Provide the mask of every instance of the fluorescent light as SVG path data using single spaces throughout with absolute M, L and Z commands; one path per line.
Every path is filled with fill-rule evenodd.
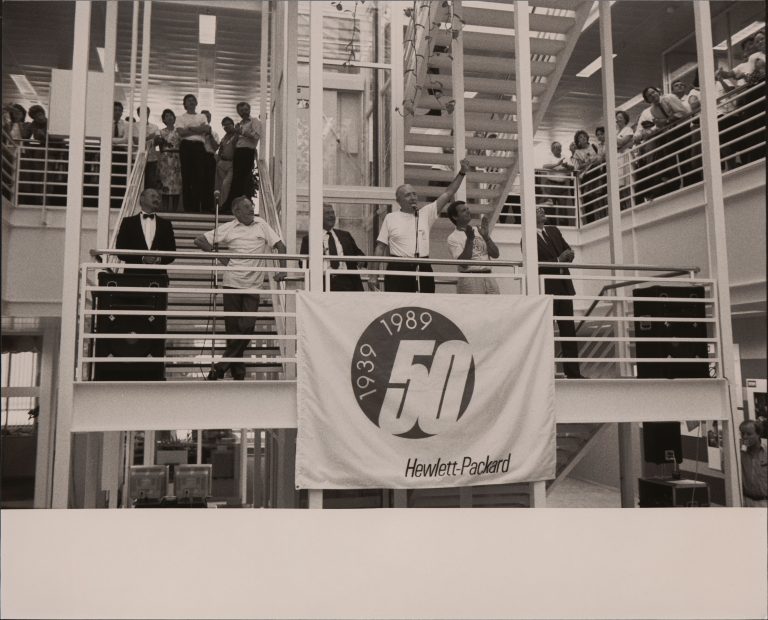
M 13 80 L 21 95 L 28 98 L 37 98 L 37 93 L 35 89 L 24 74 L 10 74 L 11 79 Z
M 627 101 L 621 105 L 614 108 L 618 111 L 626 111 L 634 107 L 640 103 L 644 101 L 642 93 L 640 93 Z
M 104 70 L 105 64 L 105 48 L 101 47 L 97 47 L 97 52 L 99 57 L 102 70 Z M 116 74 L 119 71 L 117 63 L 115 61 L 114 70 Z
M 590 63 L 579 72 L 576 75 L 577 77 L 588 78 L 602 68 L 602 57 L 600 56 Z M 615 58 L 618 54 L 612 54 L 612 57 Z
M 752 23 L 739 31 L 731 37 L 731 45 L 734 46 L 738 44 L 749 36 L 758 31 L 765 26 L 765 22 L 760 21 Z M 726 38 L 718 44 L 713 47 L 714 50 L 725 51 L 727 50 L 728 39 Z
M 204 15 L 202 13 L 199 17 L 199 44 L 215 45 L 216 33 L 216 16 L 210 15 Z

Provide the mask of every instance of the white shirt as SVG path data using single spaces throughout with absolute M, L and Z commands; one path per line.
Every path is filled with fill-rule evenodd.
M 630 125 L 626 125 L 617 133 L 617 140 L 623 138 L 627 136 L 633 136 L 633 131 Z M 619 152 L 622 153 L 630 150 L 632 146 L 632 141 L 630 141 L 621 149 L 619 149 Z
M 323 230 L 323 251 L 324 255 L 330 255 L 330 243 L 329 238 L 332 236 L 335 246 L 337 256 L 344 257 L 343 249 L 339 238 L 333 230 L 329 231 Z M 340 259 L 337 269 L 343 270 L 347 270 L 346 262 Z
M 567 183 L 572 173 L 564 166 L 566 159 L 562 154 L 559 158 L 550 152 L 547 155 L 542 162 L 541 168 L 548 172 L 547 179 L 552 182 L 561 183 Z
M 115 121 L 113 119 L 112 126 L 113 144 L 115 145 L 119 144 L 122 145 L 127 144 L 127 135 L 126 122 L 122 119 Z M 115 126 L 117 126 L 117 132 L 115 132 Z
M 155 237 L 156 229 L 156 217 L 144 217 L 144 211 L 140 215 L 141 224 L 146 244 L 148 249 L 151 249 L 153 241 Z
M 256 216 L 253 223 L 248 227 L 235 219 L 222 225 L 218 229 L 209 231 L 204 234 L 205 238 L 212 245 L 214 241 L 214 231 L 218 243 L 227 246 L 227 252 L 242 253 L 263 254 L 270 253 L 274 245 L 281 240 L 280 236 L 270 227 L 264 219 Z M 265 266 L 265 260 L 253 258 L 232 258 L 228 264 L 230 266 L 241 266 L 251 268 L 246 271 L 224 271 L 223 283 L 224 287 L 241 288 L 251 288 L 260 286 L 264 279 L 264 271 L 253 271 L 253 268 Z
M 157 126 L 152 123 L 147 123 L 146 135 L 147 147 L 146 145 L 147 155 L 147 162 L 158 161 L 158 153 L 153 141 L 154 137 L 159 131 Z M 133 133 L 134 139 L 137 139 L 139 134 L 141 121 L 134 124 Z M 126 140 L 127 138 L 127 132 L 126 134 Z
M 390 255 L 400 257 L 415 257 L 418 252 L 418 257 L 429 257 L 429 241 L 431 228 L 438 217 L 436 201 L 424 206 L 417 211 L 418 216 L 402 211 L 390 212 L 384 219 L 377 241 L 389 246 Z
M 175 125 L 175 129 L 197 127 L 207 125 L 207 118 L 202 113 L 195 114 L 185 113 L 177 117 Z M 202 134 L 191 134 L 181 139 L 186 140 L 204 142 L 204 138 Z
M 457 228 L 447 238 L 448 247 L 451 254 L 454 259 L 458 259 L 464 250 L 467 237 L 465 231 Z M 485 240 L 480 234 L 476 226 L 472 226 L 474 233 L 471 260 L 481 260 L 485 261 L 490 260 Z M 461 272 L 469 272 L 486 271 L 489 267 L 485 265 L 472 266 L 468 265 L 460 265 L 457 269 Z
M 236 124 L 240 127 L 242 132 L 237 141 L 236 148 L 249 148 L 255 150 L 262 131 L 261 122 L 257 119 L 251 118 L 247 121 L 242 120 Z

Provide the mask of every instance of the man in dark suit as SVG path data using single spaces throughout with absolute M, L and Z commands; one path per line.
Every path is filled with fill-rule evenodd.
M 141 193 L 139 201 L 141 209 L 139 214 L 124 218 L 121 224 L 116 241 L 116 248 L 129 250 L 176 251 L 175 236 L 171 222 L 155 214 L 161 205 L 160 194 L 154 189 L 148 188 Z M 174 257 L 166 257 L 131 255 L 118 255 L 125 262 L 131 264 L 168 264 L 174 261 Z M 128 274 L 154 275 L 158 276 L 167 274 L 164 270 L 151 270 L 129 269 Z
M 537 239 L 538 257 L 539 262 L 558 262 L 569 263 L 573 261 L 575 254 L 556 226 L 545 225 L 547 218 L 545 206 L 539 205 L 536 210 Z M 544 280 L 544 294 L 574 296 L 575 290 L 572 281 L 568 279 L 548 279 Z M 573 316 L 573 302 L 569 299 L 554 299 L 553 304 L 553 315 L 558 316 Z M 560 337 L 574 337 L 576 332 L 573 320 L 557 320 Z M 574 341 L 563 341 L 561 345 L 562 356 L 568 358 L 578 358 L 578 343 Z M 581 375 L 578 362 L 563 362 L 563 369 L 567 378 L 586 378 Z M 546 275 L 570 275 L 568 268 L 539 267 L 539 274 Z M 548 200 L 543 204 L 552 206 L 552 201 Z
M 346 257 L 351 256 L 363 256 L 364 252 L 360 250 L 350 233 L 346 231 L 334 228 L 336 217 L 333 207 L 327 203 L 323 203 L 323 227 L 324 231 L 323 248 L 325 255 L 333 255 Z M 346 260 L 344 261 L 331 261 L 330 265 L 332 269 L 342 268 L 356 273 L 331 275 L 331 291 L 364 291 L 360 276 L 356 272 L 358 268 L 358 262 Z M 306 234 L 302 239 L 300 253 L 307 254 L 309 246 L 309 238 Z

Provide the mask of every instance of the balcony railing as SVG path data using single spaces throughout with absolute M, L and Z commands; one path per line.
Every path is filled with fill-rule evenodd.
M 703 173 L 701 149 L 700 114 L 696 113 L 653 135 L 641 143 L 619 154 L 619 188 L 621 210 L 630 209 L 702 181 Z M 607 170 L 604 162 L 579 175 L 542 169 L 536 170 L 535 198 L 537 205 L 551 199 L 554 204 L 547 208 L 549 220 L 561 227 L 580 227 L 605 218 L 608 214 Z M 765 116 L 764 81 L 755 84 L 742 86 L 719 98 L 717 103 L 721 166 L 723 171 L 728 171 L 765 157 Z M 519 195 L 511 194 L 498 220 L 502 224 L 520 224 Z
M 291 379 L 295 377 L 296 325 L 295 300 L 297 290 L 309 290 L 309 270 L 300 264 L 308 259 L 305 255 L 246 255 L 263 262 L 252 270 L 265 273 L 264 285 L 251 289 L 221 289 L 216 279 L 226 271 L 243 271 L 243 267 L 219 266 L 209 252 L 132 252 L 120 250 L 121 254 L 145 254 L 186 259 L 190 264 L 150 265 L 121 265 L 125 273 L 141 271 L 143 275 L 168 271 L 170 286 L 123 285 L 102 262 L 85 263 L 81 266 L 76 380 L 157 380 L 180 381 L 203 380 L 215 362 L 245 363 L 249 380 Z M 578 292 L 575 296 L 555 295 L 554 321 L 579 322 L 573 336 L 557 333 L 554 340 L 562 362 L 578 362 L 586 376 L 606 378 L 658 376 L 659 369 L 670 376 L 707 377 L 720 375 L 720 345 L 715 281 L 696 277 L 697 268 L 638 265 L 605 265 L 571 264 L 572 275 L 540 275 L 541 290 L 552 280 L 572 279 Z M 376 267 L 381 263 L 416 262 L 434 265 L 437 292 L 452 293 L 462 279 L 493 278 L 502 294 L 521 295 L 527 289 L 520 261 L 483 261 L 412 259 L 376 256 L 355 258 Z M 221 309 L 223 296 L 241 293 L 260 295 L 264 305 L 255 312 L 228 312 Z M 256 320 L 255 333 L 227 334 L 226 319 L 241 316 Z M 245 358 L 222 356 L 226 341 L 253 340 Z M 370 275 L 415 275 L 410 271 L 376 269 L 356 270 L 365 283 Z M 324 279 L 327 290 L 332 276 L 351 272 L 329 268 L 331 257 L 325 257 Z M 454 270 L 463 264 L 488 269 L 492 273 L 467 273 Z M 269 275 L 286 271 L 287 285 L 274 285 Z M 573 302 L 574 315 L 563 313 L 559 300 Z M 577 357 L 564 355 L 568 342 L 577 342 Z M 115 363 L 128 370 L 124 377 L 113 371 Z M 542 268 L 560 269 L 562 263 L 540 264 Z M 244 257 L 240 254 L 219 253 L 219 258 Z M 293 266 L 283 267 L 275 263 L 284 258 Z M 112 250 L 93 252 L 100 256 L 118 252 Z M 615 275 L 617 271 L 634 272 L 634 276 Z

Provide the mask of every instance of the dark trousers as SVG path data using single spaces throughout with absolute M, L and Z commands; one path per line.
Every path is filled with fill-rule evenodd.
M 330 291 L 353 291 L 362 292 L 364 289 L 360 276 L 356 273 L 346 274 L 331 275 L 330 282 Z
M 215 202 L 214 195 L 216 171 L 216 162 L 214 154 L 205 151 L 205 177 L 203 183 L 203 202 L 202 206 L 204 212 L 215 212 Z
M 435 293 L 435 285 L 434 278 L 430 277 L 422 277 L 398 275 L 384 275 L 385 291 L 390 292 L 410 292 Z M 416 263 L 390 263 L 386 269 L 393 271 L 433 272 L 431 265 Z
M 210 188 L 211 196 L 205 197 L 206 159 L 206 154 L 202 141 L 182 140 L 180 144 L 180 158 L 182 181 L 183 204 L 185 212 L 203 212 L 203 204 L 210 205 L 212 200 L 212 187 Z
M 553 313 L 557 316 L 573 316 L 573 302 L 569 299 L 555 299 L 553 305 Z M 571 320 L 557 320 L 560 337 L 575 337 L 575 323 Z M 561 347 L 562 356 L 568 358 L 578 358 L 578 343 L 574 341 L 566 341 L 560 343 Z M 564 374 L 569 378 L 575 378 L 580 376 L 580 371 L 578 362 L 562 362 Z
M 158 172 L 158 161 L 147 161 L 145 168 L 144 189 L 155 189 L 159 191 L 161 187 Z
M 257 313 L 260 299 L 258 294 L 224 294 L 223 299 L 223 307 L 225 312 L 240 312 Z M 225 321 L 226 333 L 236 335 L 250 335 L 254 333 L 256 320 L 254 316 L 226 316 Z M 246 339 L 239 339 L 235 340 L 228 340 L 223 356 L 231 358 L 242 358 L 248 346 L 250 341 Z M 233 376 L 238 372 L 245 373 L 245 363 L 220 362 L 215 365 L 220 375 L 224 374 L 227 370 L 234 371 Z M 234 290 L 230 287 L 223 287 L 229 290 Z
M 245 148 L 236 148 L 234 151 L 231 189 L 226 204 L 229 208 L 233 199 L 245 196 L 252 199 L 254 193 L 253 174 L 253 170 L 256 153 L 255 149 Z

